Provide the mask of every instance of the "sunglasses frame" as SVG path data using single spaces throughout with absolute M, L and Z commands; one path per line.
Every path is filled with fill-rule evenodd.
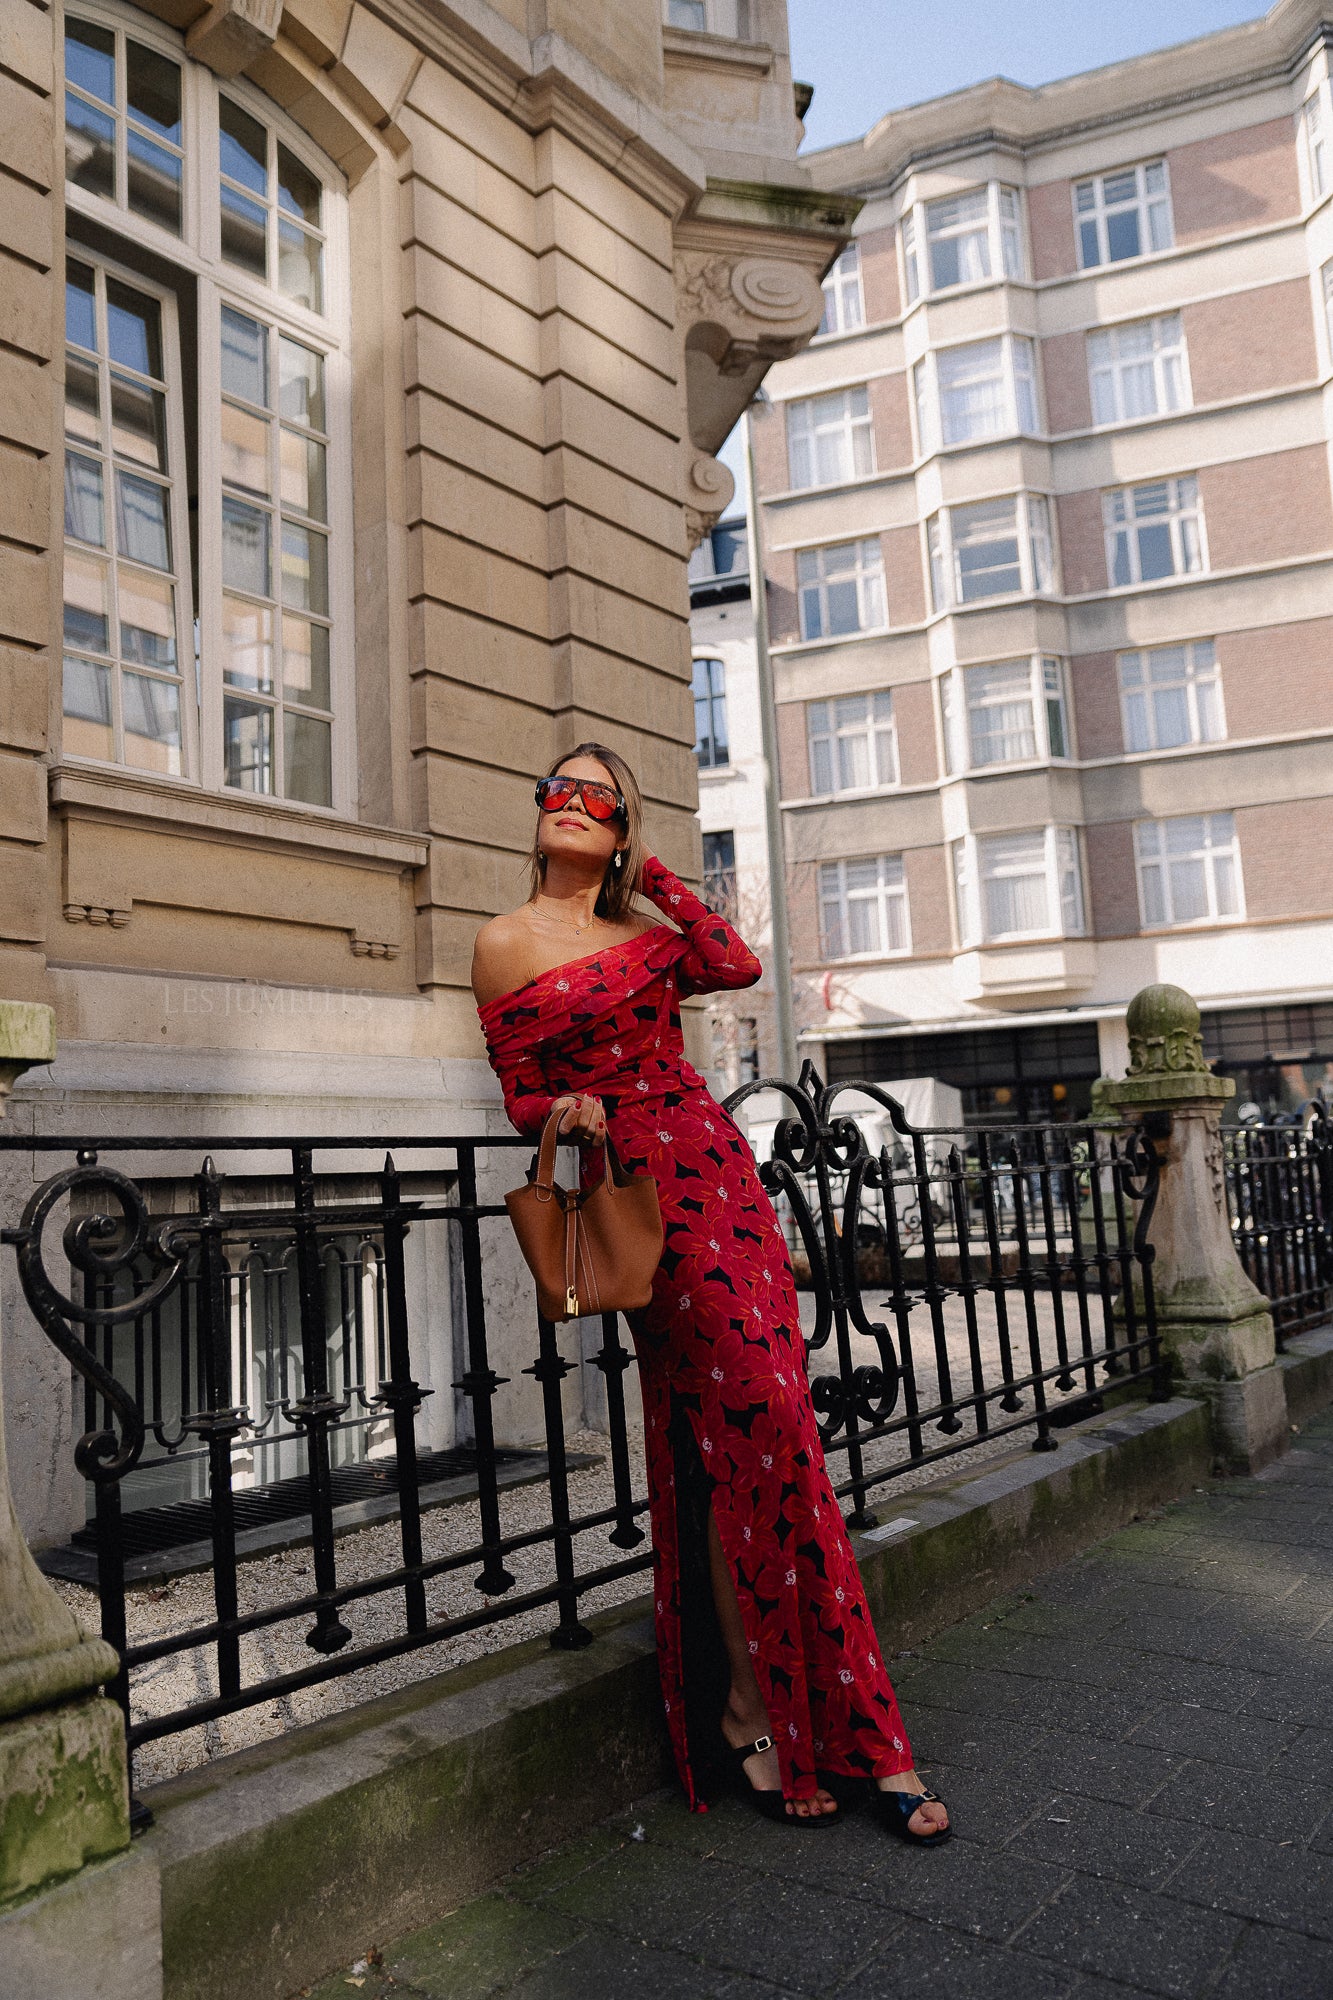
M 557 774 L 550 774 L 538 781 L 534 796 L 540 810 L 546 813 L 553 813 L 564 809 L 577 794 L 588 817 L 597 824 L 608 824 L 615 819 L 628 820 L 623 795 L 614 787 L 599 781 L 561 777 Z M 594 810 L 585 787 L 613 795 L 616 802 L 613 808 L 603 815 Z M 545 787 L 557 784 L 570 787 L 568 795 L 556 804 L 548 804 L 544 796 Z

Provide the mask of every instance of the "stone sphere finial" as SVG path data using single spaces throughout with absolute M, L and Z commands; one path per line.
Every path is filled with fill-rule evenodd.
M 1190 994 L 1176 985 L 1160 983 L 1142 988 L 1129 1004 L 1126 1019 L 1130 1054 L 1129 1075 L 1197 1073 L 1210 1069 L 1203 1052 L 1200 1010 Z

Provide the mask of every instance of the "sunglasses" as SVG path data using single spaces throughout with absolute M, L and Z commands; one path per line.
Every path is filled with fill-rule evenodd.
M 578 794 L 588 815 L 596 821 L 605 822 L 617 817 L 625 819 L 626 812 L 624 799 L 614 787 L 593 781 L 561 776 L 548 776 L 538 782 L 535 793 L 536 802 L 544 813 L 560 812 Z

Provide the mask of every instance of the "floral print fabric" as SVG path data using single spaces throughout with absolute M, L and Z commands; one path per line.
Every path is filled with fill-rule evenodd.
M 818 1772 L 883 1776 L 912 1768 L 912 1757 L 820 1445 L 808 1384 L 797 1300 L 784 1238 L 744 1137 L 684 1057 L 678 1002 L 684 996 L 755 983 L 760 965 L 736 933 L 658 862 L 647 862 L 643 892 L 674 922 L 542 975 L 479 1010 L 490 1056 L 516 1128 L 536 1134 L 556 1097 L 571 1092 L 601 1097 L 618 1152 L 630 1172 L 651 1172 L 658 1185 L 666 1241 L 650 1305 L 633 1326 L 643 1395 L 654 1557 L 656 1628 L 664 1704 L 677 1766 L 691 1804 L 698 1804 L 710 1746 L 690 1741 L 683 1687 L 682 1572 L 706 1578 L 706 1558 L 681 1546 L 690 1516 L 676 1494 L 682 1417 L 702 1466 L 789 1798 L 811 1796 Z

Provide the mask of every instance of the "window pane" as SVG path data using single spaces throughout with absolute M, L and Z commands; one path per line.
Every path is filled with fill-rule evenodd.
M 247 197 L 224 185 L 221 190 L 221 252 L 223 259 L 263 279 L 266 274 L 266 210 Z
M 324 807 L 332 805 L 331 764 L 331 727 L 329 723 L 298 713 L 287 712 L 284 717 L 284 788 L 286 796 Z
M 1141 243 L 1139 214 L 1136 208 L 1108 215 L 1106 222 L 1109 260 L 1114 261 L 1137 257 L 1140 253 Z
M 221 471 L 224 482 L 266 495 L 270 491 L 269 442 L 270 424 L 266 419 L 224 402 L 221 412 Z
M 321 431 L 326 430 L 322 355 L 283 336 L 279 341 L 280 366 L 279 409 L 284 419 Z
M 283 428 L 280 439 L 281 500 L 284 506 L 322 521 L 327 521 L 327 498 L 325 449 L 323 445 Z
M 109 651 L 109 608 L 107 567 L 104 563 L 70 549 L 66 551 L 64 562 L 64 636 L 66 644 L 81 649 L 105 653 Z
M 224 96 L 219 96 L 220 168 L 223 173 L 251 192 L 262 197 L 267 195 L 267 132 L 262 124 Z
M 1152 710 L 1156 748 L 1177 747 L 1190 741 L 1191 737 L 1186 689 L 1183 684 L 1175 687 L 1156 689 L 1152 697 Z
M 241 398 L 261 407 L 268 407 L 268 350 L 267 329 L 260 323 L 225 306 L 222 312 L 221 345 L 222 386 L 224 394 Z
M 179 776 L 181 768 L 181 747 L 178 688 L 176 683 L 127 672 L 123 677 L 124 758 L 127 764 Z
M 1169 525 L 1164 524 L 1139 527 L 1137 537 L 1141 580 L 1146 582 L 1172 576 L 1175 568 Z
M 65 95 L 65 140 L 67 180 L 73 185 L 109 199 L 115 199 L 115 128 L 113 119 L 67 91 Z
M 112 447 L 116 454 L 163 472 L 167 470 L 166 451 L 165 399 L 161 393 L 112 372 L 110 386 L 112 433 Z
M 322 247 L 318 239 L 283 219 L 279 224 L 279 286 L 284 295 L 315 313 L 322 313 Z
M 127 108 L 134 118 L 174 144 L 181 142 L 181 80 L 179 67 L 166 56 L 128 39 L 126 46 L 127 64 Z
M 271 794 L 275 789 L 273 759 L 273 719 L 271 710 L 263 706 L 228 698 L 224 702 L 224 782 L 229 786 L 253 793 Z
M 66 310 L 65 315 L 66 337 L 70 342 L 91 351 L 97 351 L 98 344 L 96 335 L 94 277 L 90 268 L 70 260 L 66 267 Z
M 283 680 L 285 697 L 307 706 L 328 710 L 331 706 L 330 687 L 329 632 L 327 628 L 287 614 L 282 619 Z M 724 745 L 717 762 L 726 762 Z
M 65 392 L 65 427 L 67 435 L 95 444 L 100 443 L 100 395 L 98 371 L 95 364 L 83 361 L 71 355 L 67 357 Z
M 172 568 L 167 505 L 167 489 L 153 482 L 119 471 L 116 476 L 117 512 L 117 545 L 120 556 L 164 570 Z
M 109 667 L 78 658 L 65 657 L 63 669 L 63 706 L 64 712 L 63 747 L 71 754 L 110 760 L 114 755 L 111 701 L 111 672 Z
M 108 343 L 111 360 L 131 370 L 161 380 L 163 375 L 160 307 L 158 301 L 112 278 L 108 278 L 106 287 Z
M 318 228 L 320 221 L 321 186 L 316 176 L 307 169 L 283 143 L 279 142 L 277 149 L 278 163 L 278 204 L 285 212 Z
M 285 521 L 282 525 L 282 601 L 289 608 L 327 614 L 328 609 L 327 543 L 325 537 Z
M 169 580 L 121 566 L 118 572 L 118 595 L 121 652 L 124 659 L 141 665 L 167 669 L 176 667 L 177 656 L 174 586 Z
M 270 517 L 266 512 L 225 495 L 222 504 L 222 568 L 224 585 L 253 595 L 266 597 L 270 595 Z
M 224 596 L 222 623 L 222 664 L 224 680 L 229 684 L 258 692 L 270 691 L 273 679 L 273 614 L 268 608 Z
M 67 82 L 110 106 L 115 104 L 115 40 L 113 30 L 67 16 L 65 24 L 65 75 Z
M 181 157 L 139 135 L 131 126 L 127 135 L 127 200 L 129 209 L 177 235 L 181 229 Z
M 1168 866 L 1172 919 L 1178 923 L 1197 921 L 1209 915 L 1205 868 L 1202 858 L 1173 859 Z
M 105 531 L 102 469 L 99 463 L 71 452 L 66 454 L 64 528 L 66 536 L 105 547 Z

